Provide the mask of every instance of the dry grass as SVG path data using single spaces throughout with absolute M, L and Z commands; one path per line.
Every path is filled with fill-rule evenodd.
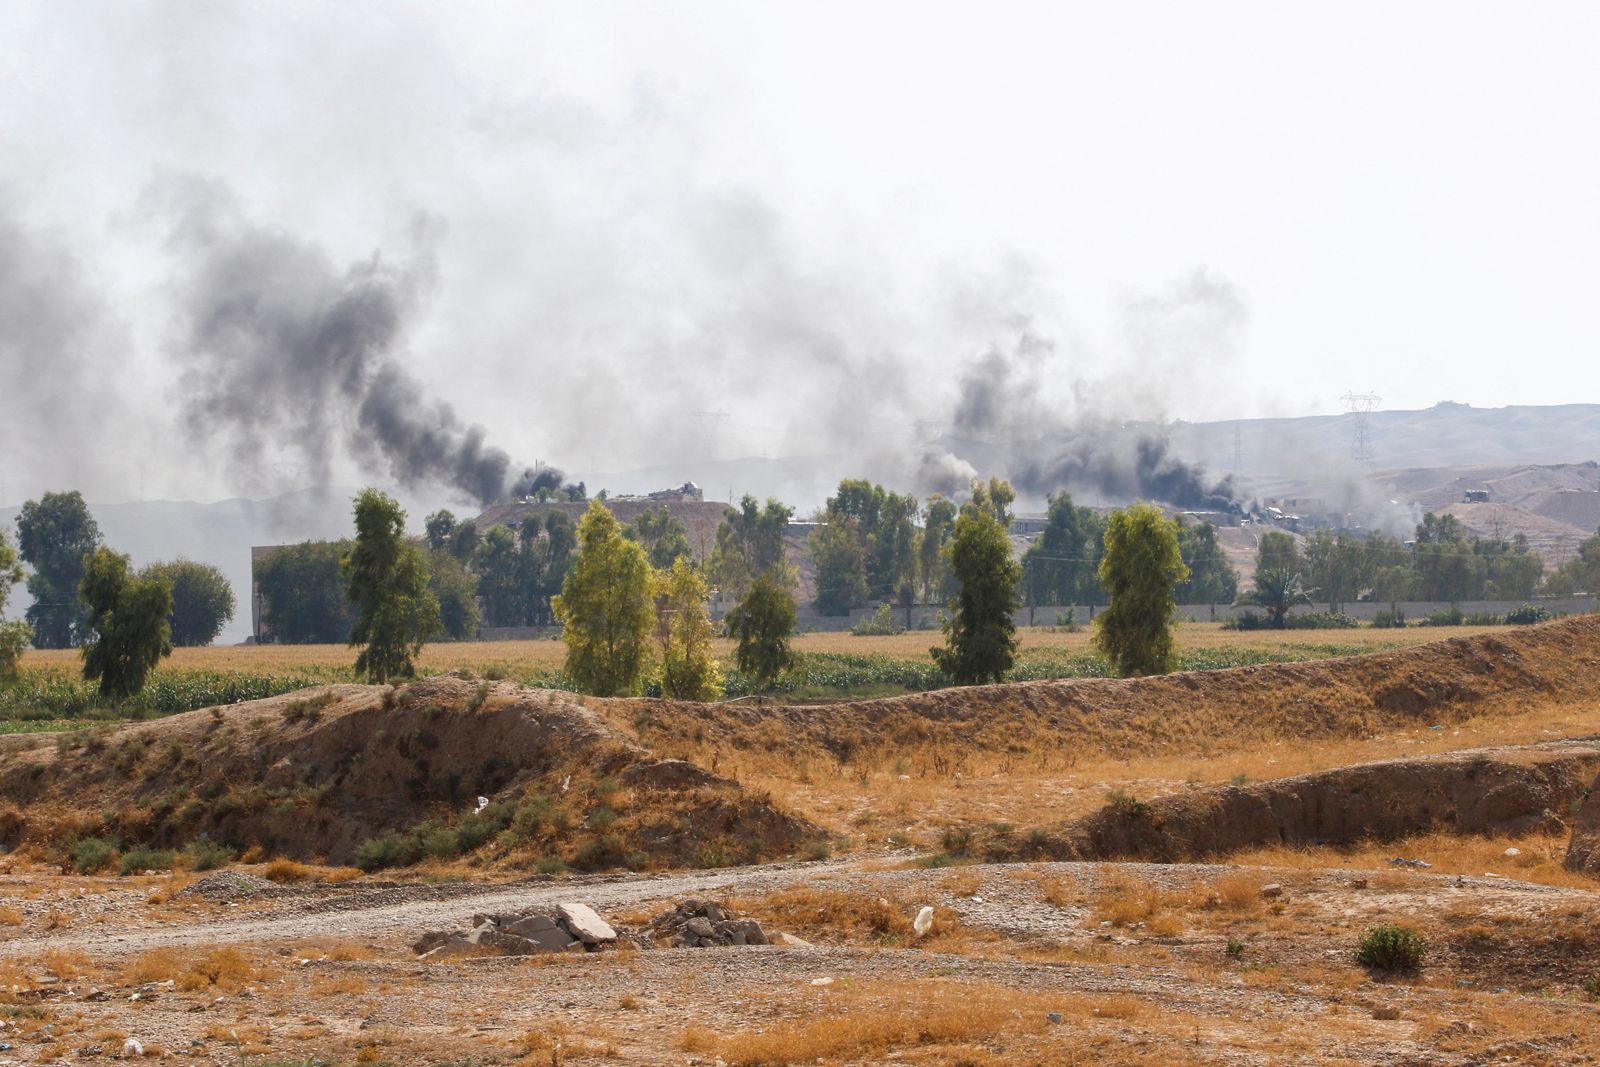
M 229 946 L 200 951 L 163 948 L 148 952 L 129 961 L 121 968 L 124 983 L 135 985 L 151 982 L 174 981 L 178 989 L 193 992 L 201 992 L 216 989 L 224 993 L 235 993 L 262 980 L 266 975 L 265 970 L 251 961 L 241 950 Z
M 789 1020 L 719 1039 L 712 1035 L 686 1033 L 679 1045 L 687 1050 L 691 1045 L 703 1051 L 708 1035 L 718 1058 L 735 1067 L 766 1067 L 837 1060 L 857 1060 L 899 1049 L 924 1048 L 930 1045 L 986 1042 L 1005 1035 L 1038 1034 L 1048 1025 L 1044 1015 L 1058 1006 L 1060 1000 L 994 985 L 927 981 L 915 983 L 864 984 L 827 998 L 820 1014 L 810 1019 Z
M 1442 639 L 1505 630 L 1500 628 L 1459 627 L 1444 633 L 1434 629 L 1310 631 L 1226 631 L 1217 623 L 1180 623 L 1177 629 L 1178 648 L 1263 649 L 1285 645 L 1335 643 L 1341 646 L 1369 650 L 1404 648 Z M 164 663 L 179 669 L 268 672 L 321 667 L 348 668 L 354 660 L 351 650 L 343 645 L 267 645 L 178 648 Z M 566 645 L 558 640 L 432 643 L 424 648 L 418 665 L 433 671 L 467 670 L 482 674 L 500 669 L 515 673 L 532 668 L 553 670 L 562 666 Z M 817 633 L 796 635 L 793 646 L 797 652 L 900 656 L 926 662 L 929 646 L 937 642 L 937 633 L 915 631 L 890 636 L 858 637 L 845 633 Z M 1087 627 L 1077 633 L 1053 632 L 1041 627 L 1018 630 L 1021 649 L 1047 649 L 1088 654 L 1091 634 Z M 21 663 L 24 669 L 76 670 L 81 664 L 75 650 L 26 650 Z M 718 656 L 731 657 L 733 642 L 719 638 L 713 645 Z
M 21 926 L 25 920 L 24 912 L 14 907 L 8 906 L 0 906 L 0 925 L 9 926 Z
M 924 901 L 909 898 L 898 892 L 868 893 L 804 887 L 784 890 L 758 897 L 730 898 L 727 903 L 735 914 L 753 916 L 767 928 L 789 932 L 818 943 L 864 943 L 906 947 L 915 946 L 937 951 L 960 952 L 996 939 L 996 935 L 963 927 L 957 915 L 949 908 L 935 907 L 932 928 L 926 936 L 916 937 L 912 923 Z
M 1481 876 L 1487 873 L 1548 885 L 1591 890 L 1600 889 L 1600 879 L 1568 870 L 1562 865 L 1568 841 L 1567 835 L 1514 837 L 1457 836 L 1439 832 L 1382 844 L 1371 844 L 1353 848 L 1272 846 L 1230 856 L 1230 862 L 1244 866 L 1306 869 L 1323 868 L 1382 869 L 1392 857 L 1421 858 L 1432 865 L 1430 872 Z M 1406 884 L 1401 872 L 1384 872 L 1392 875 L 1383 882 L 1373 881 L 1374 888 Z M 1518 855 L 1505 856 L 1507 848 L 1517 848 Z

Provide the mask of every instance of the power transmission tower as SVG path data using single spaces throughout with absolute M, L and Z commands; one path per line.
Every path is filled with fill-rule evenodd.
M 1371 466 L 1373 461 L 1367 416 L 1381 404 L 1381 397 L 1375 394 L 1357 394 L 1352 392 L 1340 397 L 1348 412 L 1354 416 L 1354 431 L 1351 456 L 1355 462 Z

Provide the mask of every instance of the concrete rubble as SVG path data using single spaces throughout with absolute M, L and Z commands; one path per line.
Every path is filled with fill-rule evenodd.
M 616 945 L 617 933 L 590 906 L 576 902 L 564 902 L 548 908 L 517 914 L 474 914 L 472 931 L 437 931 L 424 934 L 412 947 L 423 960 L 465 955 L 491 955 L 514 956 L 556 952 L 596 952 Z

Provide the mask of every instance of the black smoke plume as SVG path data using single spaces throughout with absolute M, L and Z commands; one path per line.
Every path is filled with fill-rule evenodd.
M 541 464 L 525 470 L 512 489 L 512 497 L 518 499 L 535 496 L 542 490 L 554 492 L 562 489 L 565 476 L 564 472 L 557 468 Z
M 388 475 L 406 486 L 441 484 L 483 504 L 503 498 L 509 482 L 510 456 L 485 443 L 483 429 L 463 423 L 449 404 L 428 398 L 422 385 L 395 360 L 409 321 L 432 280 L 435 221 L 420 217 L 414 227 L 412 259 L 392 264 L 375 256 L 340 270 L 320 247 L 246 220 L 225 188 L 189 181 L 164 189 L 172 224 L 172 245 L 180 259 L 180 295 L 185 329 L 181 347 L 188 363 L 183 417 L 191 433 L 205 441 L 222 443 L 237 470 L 258 480 L 261 471 L 289 456 L 295 478 L 328 485 L 335 457 L 346 449 L 368 470 Z

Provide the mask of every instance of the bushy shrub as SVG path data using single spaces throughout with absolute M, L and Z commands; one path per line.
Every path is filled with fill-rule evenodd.
M 1504 616 L 1491 612 L 1476 612 L 1464 615 L 1464 625 L 1475 626 L 1496 626 L 1504 624 Z
M 1287 616 L 1288 629 L 1345 629 L 1356 628 L 1359 624 L 1358 620 L 1344 612 L 1317 611 Z
M 195 871 L 205 871 L 224 866 L 233 860 L 234 856 L 233 850 L 208 838 L 202 837 L 191 842 L 185 851 L 191 869 Z
M 1373 628 L 1381 629 L 1394 628 L 1402 628 L 1406 626 L 1405 612 L 1398 610 L 1383 609 L 1376 612 L 1372 624 Z
M 1464 624 L 1466 618 L 1457 606 L 1446 609 L 1441 609 L 1431 612 L 1421 623 L 1428 626 L 1459 626 Z
M 136 874 L 148 870 L 172 870 L 176 856 L 175 851 L 154 849 L 144 845 L 138 845 L 122 855 L 118 864 L 118 871 L 120 875 Z
M 79 873 L 91 873 L 102 870 L 109 866 L 117 855 L 117 848 L 112 842 L 96 837 L 81 839 L 74 847 L 72 855 L 74 867 Z
M 411 865 L 421 858 L 421 845 L 412 837 L 391 832 L 363 842 L 357 847 L 355 854 L 356 865 L 364 871 L 371 872 L 390 867 Z
M 1542 606 L 1525 604 L 1508 612 L 1504 615 L 1504 623 L 1511 625 L 1530 625 L 1550 621 L 1554 616 L 1550 610 Z
M 881 603 L 873 615 L 864 617 L 851 626 L 850 633 L 855 636 L 887 636 L 904 632 L 904 628 L 898 621 L 890 603 Z
M 1414 972 L 1420 967 L 1426 952 L 1427 942 L 1422 935 L 1407 927 L 1387 924 L 1370 928 L 1359 943 L 1355 954 L 1356 962 L 1372 970 L 1395 973 Z

